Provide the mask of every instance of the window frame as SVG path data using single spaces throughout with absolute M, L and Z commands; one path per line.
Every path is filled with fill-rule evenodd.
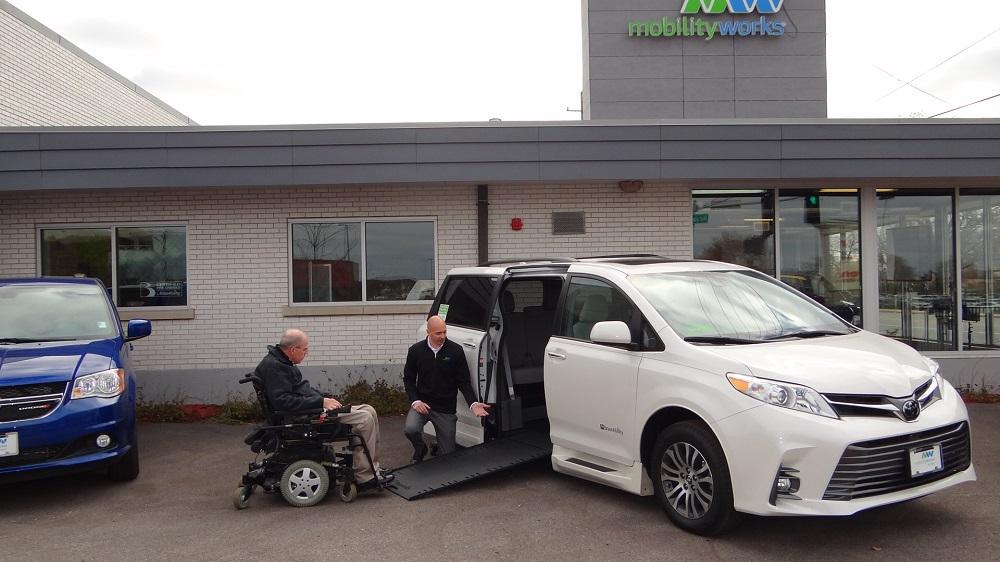
M 69 230 L 73 229 L 108 230 L 111 234 L 111 286 L 106 288 L 111 292 L 111 299 L 117 310 L 126 312 L 137 311 L 166 311 L 189 310 L 191 306 L 190 260 L 191 252 L 188 221 L 127 221 L 123 222 L 74 223 L 55 223 L 36 225 L 35 241 L 36 245 L 35 260 L 35 268 L 36 276 L 41 277 L 45 276 L 42 271 L 42 232 L 46 230 Z M 123 306 L 118 303 L 118 236 L 117 229 L 122 228 L 156 228 L 159 227 L 183 228 L 185 237 L 185 304 L 181 305 L 147 306 L 133 307 Z
M 328 307 L 389 306 L 424 304 L 429 305 L 434 302 L 441 286 L 439 271 L 438 222 L 436 216 L 411 216 L 407 217 L 356 217 L 334 218 L 329 217 L 288 219 L 286 237 L 287 263 L 287 305 L 292 308 L 311 307 Z M 294 302 L 293 274 L 294 248 L 293 227 L 297 224 L 359 224 L 361 235 L 360 251 L 361 255 L 360 281 L 361 285 L 361 301 L 317 302 Z M 402 300 L 380 301 L 367 300 L 367 234 L 366 225 L 370 223 L 404 223 L 407 222 L 428 222 L 432 225 L 434 262 L 433 273 L 435 298 L 418 300 Z
M 471 326 L 461 323 L 454 323 L 446 320 L 449 326 L 453 325 L 458 327 L 485 332 L 488 331 L 491 310 L 494 306 L 494 297 L 502 276 L 494 275 L 470 274 L 448 275 L 442 282 L 436 293 L 435 298 L 431 306 L 429 315 L 438 315 L 441 304 L 446 292 L 444 290 L 452 281 L 459 282 L 470 279 L 485 279 L 489 281 L 491 285 L 491 290 L 488 299 L 484 308 L 484 313 L 479 326 Z

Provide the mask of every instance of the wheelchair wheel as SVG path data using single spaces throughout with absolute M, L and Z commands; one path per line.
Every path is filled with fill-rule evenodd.
M 252 487 L 240 485 L 235 490 L 232 498 L 234 507 L 238 510 L 248 508 L 249 498 L 252 493 Z
M 288 503 L 296 507 L 308 507 L 320 502 L 326 496 L 330 483 L 330 478 L 327 469 L 319 463 L 311 460 L 299 460 L 289 465 L 282 474 L 280 485 L 281 494 Z
M 341 482 L 338 482 L 336 486 L 337 497 L 343 502 L 348 503 L 352 502 L 358 496 L 358 491 L 356 483 L 349 481 L 345 481 Z

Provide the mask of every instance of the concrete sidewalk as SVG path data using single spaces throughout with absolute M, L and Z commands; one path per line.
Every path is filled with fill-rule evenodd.
M 314 560 L 318 559 L 375 560 L 595 560 L 874 559 L 943 559 L 986 560 L 995 558 L 1000 516 L 1000 405 L 972 405 L 973 457 L 980 480 L 922 499 L 845 518 L 749 518 L 728 537 L 708 539 L 685 533 L 671 525 L 653 498 L 643 498 L 552 472 L 545 461 L 483 479 L 409 503 L 390 493 L 360 496 L 353 504 L 342 504 L 332 495 L 314 508 L 290 508 L 279 495 L 254 494 L 248 510 L 235 511 L 230 496 L 252 455 L 241 441 L 250 428 L 211 423 L 141 425 L 142 473 L 137 481 L 125 485 L 107 482 L 101 475 L 83 475 L 0 486 L 0 560 Z M 408 462 L 410 447 L 402 435 L 402 417 L 383 418 L 384 464 L 397 466 Z

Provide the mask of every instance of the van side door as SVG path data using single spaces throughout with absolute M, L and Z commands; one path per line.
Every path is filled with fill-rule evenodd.
M 632 446 L 634 442 L 637 377 L 641 355 L 637 348 L 590 342 L 590 333 L 595 323 L 605 321 L 621 321 L 629 325 L 636 343 L 640 338 L 641 313 L 625 294 L 608 281 L 589 276 L 572 275 L 566 288 L 554 332 L 545 350 L 544 364 L 545 396 L 550 425 L 550 436 L 553 444 L 594 455 L 621 464 L 632 465 L 634 461 Z
M 496 276 L 450 276 L 445 280 L 438 298 L 432 307 L 431 314 L 436 314 L 443 317 L 447 325 L 449 339 L 460 344 L 464 350 L 469 369 L 471 385 L 482 394 L 482 387 L 480 379 L 480 360 L 481 346 L 485 337 L 491 300 L 497 283 Z M 482 443 L 484 439 L 483 427 L 478 417 L 472 414 L 460 393 L 457 399 L 457 433 L 456 438 L 459 444 L 466 446 Z M 481 400 L 488 402 L 490 398 L 480 396 Z

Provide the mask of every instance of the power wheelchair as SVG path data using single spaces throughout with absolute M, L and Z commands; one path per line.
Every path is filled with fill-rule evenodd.
M 293 506 L 306 508 L 322 501 L 332 486 L 338 498 L 344 502 L 352 502 L 359 492 L 353 469 L 353 451 L 360 446 L 370 466 L 373 465 L 369 449 L 363 437 L 352 432 L 351 427 L 338 421 L 336 414 L 350 412 L 350 405 L 334 410 L 321 409 L 289 413 L 271 409 L 262 380 L 250 372 L 239 380 L 239 384 L 252 383 L 259 404 L 265 417 L 265 422 L 248 435 L 244 441 L 257 456 L 233 493 L 233 504 L 236 509 L 246 509 L 250 497 L 258 486 L 266 493 L 280 492 L 284 499 Z M 380 480 L 375 478 L 376 489 L 383 489 Z

